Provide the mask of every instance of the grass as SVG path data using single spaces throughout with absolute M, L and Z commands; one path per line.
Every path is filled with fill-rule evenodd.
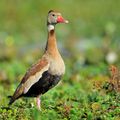
M 67 68 L 68 69 L 66 74 L 58 86 L 57 86 L 45 94 L 41 97 L 42 103 L 42 111 L 39 111 L 36 107 L 36 105 L 34 99 L 30 98 L 30 99 L 25 98 L 17 100 L 11 107 L 7 105 L 9 100 L 7 96 L 12 94 L 14 91 L 19 81 L 12 81 L 4 80 L 6 81 L 1 81 L 0 92 L 1 90 L 0 103 L 1 107 L 0 108 L 0 119 L 11 120 L 17 120 L 15 119 L 24 120 L 32 119 L 37 120 L 50 120 L 54 119 L 59 120 L 65 119 L 63 120 L 72 119 L 77 120 L 79 119 L 98 120 L 117 120 L 120 118 L 119 114 L 120 110 L 120 94 L 114 91 L 115 90 L 110 91 L 107 87 L 107 82 L 109 78 L 108 72 L 100 75 L 99 73 L 106 69 L 106 66 L 102 66 L 101 70 L 99 69 L 97 73 L 97 67 L 99 68 L 101 67 L 97 66 L 88 66 L 87 68 L 83 67 L 80 73 L 79 70 L 74 73 Z M 14 62 L 12 63 L 11 64 L 12 68 L 17 67 L 17 71 L 12 69 L 6 64 L 5 63 L 6 69 L 10 75 L 8 74 L 9 79 L 13 80 L 16 79 L 20 80 L 20 76 L 16 75 L 23 72 L 25 68 L 23 63 L 18 63 Z
M 119 23 L 120 17 L 119 13 L 120 5 L 120 0 L 100 0 L 102 1 L 95 0 L 87 1 L 79 0 L 59 1 L 53 0 L 52 2 L 47 0 L 43 2 L 38 0 L 22 1 L 10 1 L 2 0 L 0 6 L 0 75 L 0 120 L 69 120 L 120 120 L 120 94 L 110 87 L 108 82 L 110 78 L 110 74 L 108 69 L 111 64 L 115 64 L 119 69 L 120 61 L 119 53 L 120 49 L 120 45 L 119 38 L 120 27 Z M 37 110 L 34 99 L 32 98 L 22 98 L 16 101 L 12 106 L 8 106 L 9 98 L 6 96 L 12 95 L 17 86 L 21 80 L 26 71 L 33 63 L 39 59 L 42 53 L 45 43 L 47 37 L 46 28 L 46 13 L 51 9 L 55 9 L 61 11 L 64 17 L 70 21 L 68 25 L 58 25 L 56 31 L 58 42 L 58 46 L 60 50 L 65 61 L 66 67 L 66 72 L 64 76 L 59 85 L 54 88 L 42 96 L 41 95 L 42 105 L 42 111 Z M 117 56 L 111 63 L 107 58 L 107 56 L 112 53 Z

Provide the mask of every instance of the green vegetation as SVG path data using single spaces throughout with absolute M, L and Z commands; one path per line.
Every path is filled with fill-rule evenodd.
M 111 64 L 115 64 L 119 69 L 120 61 L 119 53 L 120 49 L 120 41 L 119 43 L 120 35 L 120 23 L 119 25 L 120 17 L 120 0 L 100 0 L 102 1 L 94 0 L 72 0 L 66 1 L 60 0 L 58 1 L 54 0 L 50 1 L 46 0 L 44 2 L 39 0 L 33 1 L 35 0 L 11 0 L 9 1 L 5 0 L 1 0 L 0 5 L 0 120 L 69 120 L 120 120 L 120 93 L 111 88 L 108 82 L 110 79 L 110 73 L 108 68 Z M 46 18 L 47 12 L 51 9 L 55 9 L 60 11 L 67 20 L 71 21 L 66 25 L 62 24 L 57 26 L 56 32 L 58 41 L 58 45 L 66 64 L 66 73 L 58 86 L 57 86 L 45 94 L 41 97 L 42 103 L 42 111 L 37 110 L 34 99 L 32 98 L 23 98 L 16 101 L 12 106 L 8 106 L 9 98 L 6 96 L 12 95 L 18 84 L 28 68 L 36 61 L 39 59 L 43 52 L 45 44 L 47 38 L 46 25 Z

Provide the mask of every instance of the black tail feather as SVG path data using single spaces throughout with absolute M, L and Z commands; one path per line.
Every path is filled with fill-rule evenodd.
M 15 100 L 11 97 L 13 96 L 9 96 L 7 97 L 11 99 L 10 100 L 8 104 L 9 105 L 11 105 Z
M 6 97 L 11 98 L 13 96 L 8 96 Z

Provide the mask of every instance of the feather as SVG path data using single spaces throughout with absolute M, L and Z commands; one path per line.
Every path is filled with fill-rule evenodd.
M 27 73 L 26 71 L 26 73 L 18 87 L 15 92 L 13 96 L 12 96 L 10 101 L 9 104 L 11 104 L 17 99 L 23 95 L 21 94 L 26 94 L 33 84 L 34 85 L 37 81 L 38 83 L 38 81 L 42 76 L 43 73 L 49 69 L 49 62 L 44 57 L 40 60 L 29 69 Z

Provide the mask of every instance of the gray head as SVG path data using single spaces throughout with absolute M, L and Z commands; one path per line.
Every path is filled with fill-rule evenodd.
M 68 23 L 68 21 L 63 18 L 61 14 L 62 13 L 57 12 L 53 10 L 50 10 L 48 13 L 47 24 L 50 25 L 51 24 L 52 25 L 56 25 L 58 23 Z

